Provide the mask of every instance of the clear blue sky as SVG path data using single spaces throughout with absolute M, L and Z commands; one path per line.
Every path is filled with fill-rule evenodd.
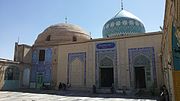
M 66 15 L 69 23 L 76 24 L 80 26 L 88 32 L 91 32 L 93 38 L 97 38 L 102 37 L 102 30 L 104 23 L 115 15 L 120 9 L 120 0 L 0 0 L 0 57 L 2 58 L 13 59 L 14 51 L 14 44 L 18 39 L 18 35 L 20 43 L 25 44 L 32 45 L 37 37 L 37 35 L 50 25 L 65 22 Z M 124 0 L 124 9 L 131 12 L 138 17 L 144 22 L 145 26 L 147 32 L 158 31 L 161 29 L 159 27 L 163 25 L 165 0 Z

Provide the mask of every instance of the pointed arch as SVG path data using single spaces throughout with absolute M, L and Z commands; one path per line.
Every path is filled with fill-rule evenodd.
M 14 66 L 10 66 L 6 68 L 5 73 L 5 78 L 3 79 L 8 80 L 19 80 L 19 75 L 20 71 L 19 71 L 18 67 Z
M 134 58 L 133 68 L 134 72 L 134 80 L 135 88 L 149 88 L 151 85 L 153 80 L 151 79 L 153 79 L 152 76 L 153 72 L 152 74 L 151 62 L 150 59 L 146 56 L 142 54 L 139 55 Z M 143 84 L 144 82 L 144 86 Z
M 105 57 L 101 60 L 100 61 L 100 67 L 102 67 L 107 66 L 105 67 L 109 66 L 107 67 L 113 67 L 113 60 L 106 56 L 107 57 Z
M 73 85 L 76 86 L 85 86 L 86 84 L 86 53 L 84 52 L 81 52 L 77 53 L 69 53 L 68 56 L 68 61 L 67 76 L 67 83 L 72 83 L 72 87 Z M 80 82 L 76 82 L 79 81 L 72 78 L 74 77 L 81 78 Z M 76 73 L 80 72 L 81 73 L 77 74 Z M 76 75 L 77 75 L 79 76 L 77 77 Z
M 71 86 L 75 87 L 82 86 L 83 86 L 84 71 L 84 65 L 82 61 L 78 58 L 76 58 L 71 62 L 70 67 L 70 79 L 69 77 Z
M 139 55 L 134 58 L 134 63 L 133 64 L 134 66 L 143 65 L 145 66 L 150 64 L 150 61 L 148 57 L 142 54 Z
M 2 88 L 2 90 L 14 90 L 19 88 L 20 73 L 19 67 L 18 67 L 15 65 L 9 65 L 5 70 L 5 75 L 4 82 Z

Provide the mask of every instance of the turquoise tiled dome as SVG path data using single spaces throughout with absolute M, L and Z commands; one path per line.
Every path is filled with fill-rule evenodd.
M 129 35 L 141 33 L 145 33 L 145 28 L 141 20 L 137 17 L 129 12 L 125 10 L 122 10 L 118 12 L 113 18 L 106 22 L 103 28 L 103 37 L 109 37 L 120 36 Z

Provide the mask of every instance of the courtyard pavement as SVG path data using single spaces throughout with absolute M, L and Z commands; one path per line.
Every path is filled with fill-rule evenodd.
M 30 90 L 32 91 L 0 91 L 0 101 L 158 101 L 154 98 L 155 99 L 145 98 L 137 98 L 125 96 L 123 97 L 116 94 L 93 94 L 89 92 L 83 92 L 65 91 L 54 91 L 50 90 L 40 91 L 36 91 Z

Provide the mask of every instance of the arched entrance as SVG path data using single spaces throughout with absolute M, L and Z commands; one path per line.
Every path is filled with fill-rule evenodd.
M 113 66 L 113 62 L 110 58 L 107 57 L 103 58 L 100 62 L 100 68 L 99 66 L 100 70 L 99 74 L 100 76 L 99 75 L 100 82 L 100 87 L 111 87 L 114 82 L 114 77 Z
M 2 89 L 5 90 L 12 90 L 20 88 L 19 87 L 19 76 L 20 72 L 18 68 L 19 67 L 14 66 L 10 66 L 6 68 L 5 73 L 4 84 Z
M 81 59 L 78 58 L 74 59 L 70 65 L 70 83 L 72 87 L 82 87 L 83 85 L 83 81 L 84 77 L 83 73 L 84 75 L 84 64 L 79 60 Z
M 140 55 L 135 58 L 133 66 L 134 70 L 134 82 L 135 88 L 139 89 L 144 88 L 149 88 L 152 84 L 152 77 L 151 66 L 150 61 L 147 57 L 143 55 Z
M 71 84 L 71 87 L 81 87 L 86 86 L 86 53 L 84 52 L 81 52 L 77 53 L 69 53 L 68 56 L 68 61 L 67 76 L 67 83 Z
M 25 68 L 23 71 L 23 85 L 24 87 L 28 87 L 29 85 L 30 73 L 30 69 L 29 68 Z

